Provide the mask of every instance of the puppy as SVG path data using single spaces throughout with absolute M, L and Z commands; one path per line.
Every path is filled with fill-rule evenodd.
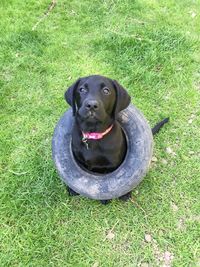
M 117 81 L 98 75 L 90 76 L 78 79 L 65 93 L 65 98 L 68 104 L 72 107 L 75 120 L 72 132 L 72 150 L 76 160 L 80 166 L 90 171 L 97 173 L 106 173 L 114 171 L 123 161 L 127 148 L 126 139 L 122 129 L 117 119 L 118 113 L 129 106 L 131 98 L 127 92 Z M 126 200 L 131 196 L 131 191 L 128 193 L 120 198 Z M 69 195 L 75 195 L 78 194 L 68 187 Z M 101 203 L 105 204 L 109 201 L 105 200 Z M 157 132 L 161 126 L 158 126 L 156 129 Z

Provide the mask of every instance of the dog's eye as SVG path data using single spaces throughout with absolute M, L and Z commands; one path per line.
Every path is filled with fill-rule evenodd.
M 83 87 L 80 87 L 79 89 L 80 93 L 87 93 L 87 89 Z
M 109 88 L 105 87 L 103 88 L 103 92 L 105 95 L 109 95 L 111 93 Z

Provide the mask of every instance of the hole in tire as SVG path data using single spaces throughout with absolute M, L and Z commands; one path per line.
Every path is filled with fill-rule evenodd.
M 123 135 L 125 140 L 126 146 L 126 150 L 122 161 L 119 165 L 119 166 L 111 171 L 106 171 L 108 172 L 104 171 L 105 172 L 94 171 L 89 169 L 78 161 L 75 156 L 72 149 L 72 145 L 70 144 L 72 155 L 74 159 L 74 160 L 79 167 L 86 172 L 90 173 L 88 174 L 93 174 L 99 176 L 103 176 L 103 175 L 111 173 L 115 171 L 125 162 L 127 156 L 128 146 L 128 142 L 129 144 L 128 140 L 125 130 L 122 128 L 121 127 Z

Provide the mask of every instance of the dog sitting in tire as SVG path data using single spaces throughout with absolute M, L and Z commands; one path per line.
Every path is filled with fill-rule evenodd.
M 98 75 L 90 76 L 78 79 L 73 85 L 69 87 L 65 94 L 65 98 L 68 104 L 72 107 L 75 120 L 72 132 L 72 150 L 75 158 L 79 165 L 90 171 L 101 174 L 111 172 L 118 168 L 123 161 L 126 154 L 127 146 L 126 139 L 122 129 L 117 119 L 118 113 L 122 110 L 127 108 L 131 99 L 128 93 L 117 81 Z M 153 133 L 158 132 L 167 119 L 154 126 Z M 126 200 L 131 196 L 131 192 L 119 198 L 125 200 Z M 69 195 L 77 195 L 77 193 L 68 187 Z M 102 204 L 107 204 L 109 200 L 102 200 Z

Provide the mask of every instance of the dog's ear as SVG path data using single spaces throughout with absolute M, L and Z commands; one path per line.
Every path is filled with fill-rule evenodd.
M 114 111 L 113 112 L 114 118 L 116 118 L 118 113 L 122 110 L 128 107 L 129 103 L 130 105 L 131 98 L 125 89 L 115 80 L 112 81 L 115 89 L 116 95 L 116 99 L 114 107 Z
M 73 116 L 75 116 L 76 110 L 75 96 L 75 92 L 77 88 L 80 81 L 80 77 L 76 82 L 71 85 L 66 91 L 64 95 L 65 99 L 70 106 L 72 107 L 73 111 Z

